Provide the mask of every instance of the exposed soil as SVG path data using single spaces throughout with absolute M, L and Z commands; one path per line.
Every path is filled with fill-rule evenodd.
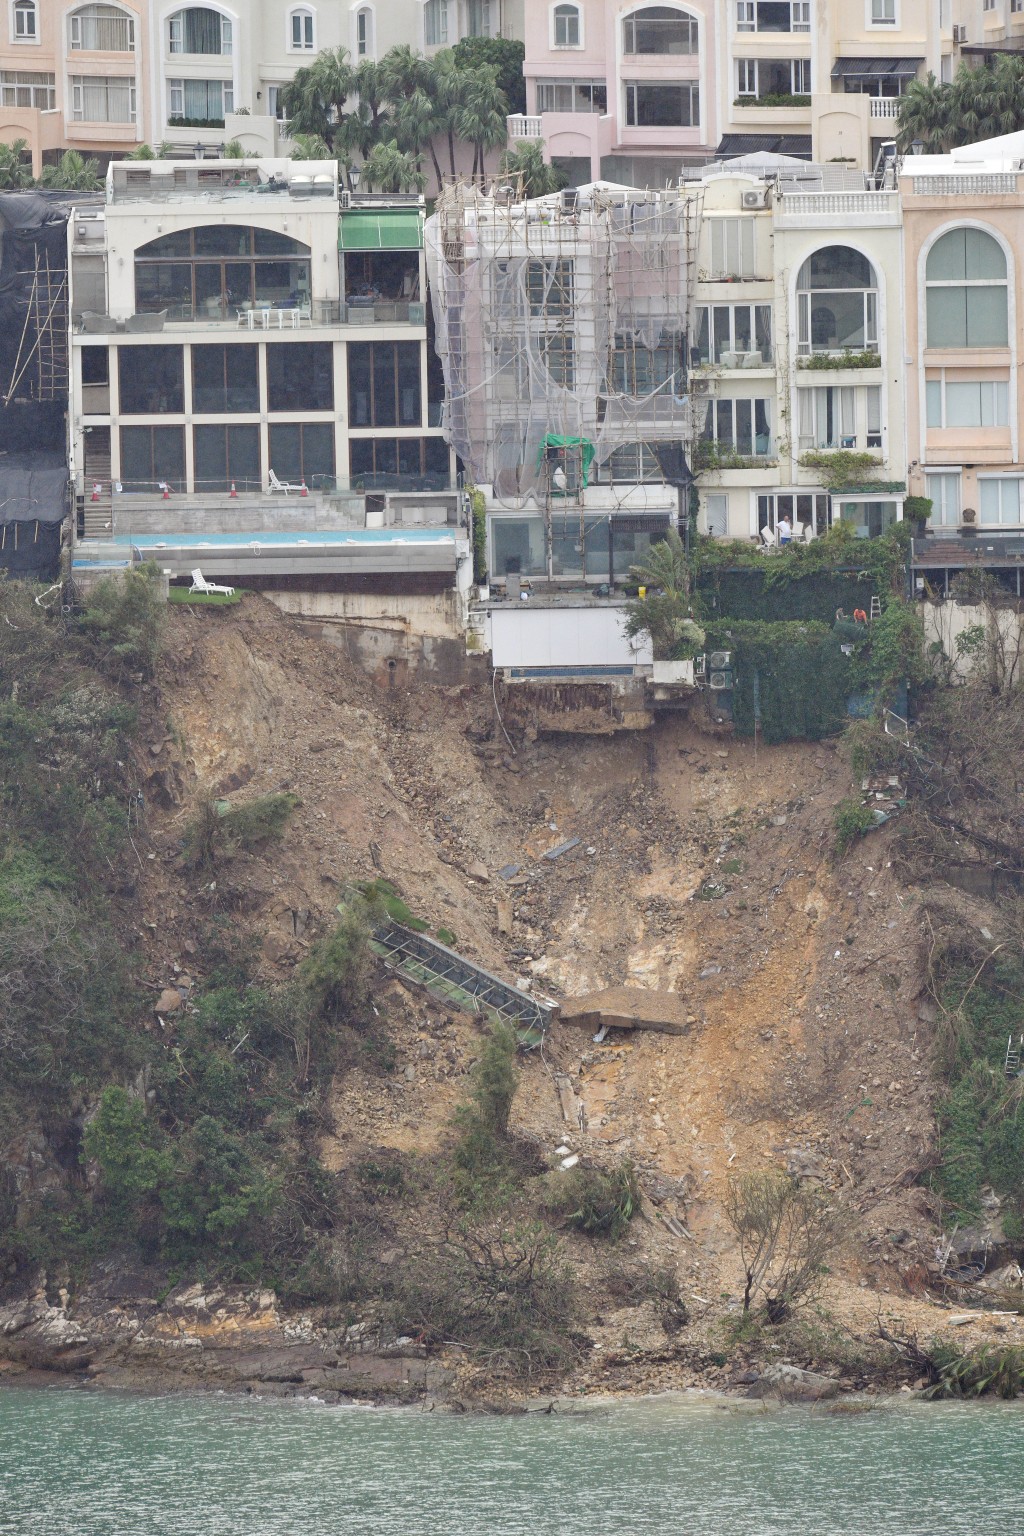
M 840 864 L 831 863 L 833 805 L 851 790 L 849 770 L 831 744 L 756 748 L 675 717 L 644 733 L 505 740 L 489 689 L 375 689 L 326 637 L 251 596 L 240 610 L 172 608 L 160 675 L 146 702 L 147 815 L 138 840 L 140 872 L 132 903 L 142 975 L 156 991 L 195 968 L 197 929 L 218 912 L 262 934 L 264 973 L 283 979 L 331 919 L 346 882 L 388 876 L 415 913 L 454 932 L 461 952 L 556 999 L 619 984 L 675 991 L 687 1006 L 687 1035 L 615 1031 L 599 1045 L 582 1028 L 555 1025 L 543 1049 L 525 1057 L 512 1128 L 552 1163 L 561 1144 L 600 1164 L 629 1156 L 641 1170 L 645 1206 L 614 1262 L 608 1245 L 572 1237 L 566 1245 L 584 1290 L 593 1347 L 569 1389 L 635 1391 L 732 1379 L 721 1359 L 722 1320 L 736 1312 L 740 1269 L 721 1201 L 730 1176 L 756 1168 L 781 1167 L 841 1194 L 854 1216 L 854 1234 L 828 1281 L 822 1306 L 856 1339 L 871 1340 L 879 1311 L 925 1340 L 946 1328 L 950 1307 L 923 1291 L 938 1233 L 927 1193 L 917 1180 L 932 1152 L 931 1006 L 924 995 L 926 893 L 902 886 L 890 866 L 889 828 L 864 839 Z M 442 1145 L 480 1039 L 477 1024 L 395 981 L 383 980 L 377 1001 L 396 1048 L 392 1072 L 352 1067 L 335 1082 L 326 1164 L 340 1169 L 380 1148 L 432 1153 Z M 287 788 L 301 799 L 282 841 L 264 855 L 240 855 L 206 881 L 184 875 L 179 852 L 184 827 L 201 797 L 250 797 Z M 691 1322 L 678 1330 L 653 1303 L 623 1303 L 606 1284 L 610 1269 L 625 1262 L 676 1269 Z M 1024 1339 L 1024 1318 L 1007 1316 L 952 1329 L 954 1337 Z M 566 1124 L 556 1079 L 564 1075 L 585 1115 Z M 538 856 L 573 836 L 580 844 L 553 862 Z M 964 921 L 984 922 L 984 908 L 962 898 Z M 417 1242 L 415 1223 L 395 1238 L 399 1250 Z

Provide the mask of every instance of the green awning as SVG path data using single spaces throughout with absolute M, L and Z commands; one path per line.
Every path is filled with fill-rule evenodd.
M 416 250 L 422 247 L 422 222 L 419 210 L 372 210 L 361 209 L 341 213 L 340 217 L 339 236 L 339 248 L 343 250 Z

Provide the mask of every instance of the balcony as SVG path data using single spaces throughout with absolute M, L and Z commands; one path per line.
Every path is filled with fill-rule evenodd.
M 870 102 L 870 117 L 873 122 L 885 121 L 890 122 L 898 120 L 902 98 L 898 97 L 871 97 Z
M 812 227 L 847 228 L 852 224 L 868 225 L 874 227 L 898 227 L 900 216 L 899 195 L 897 191 L 852 190 L 846 191 L 790 191 L 783 182 L 779 187 L 774 206 L 774 223 L 777 228 L 792 229 Z
M 316 300 L 310 305 L 285 306 L 261 305 L 239 308 L 211 300 L 207 309 L 197 309 L 191 304 L 170 305 L 164 310 L 119 317 L 87 311 L 77 315 L 80 332 L 87 335 L 150 334 L 185 327 L 190 328 L 243 329 L 257 333 L 354 326 L 426 326 L 426 308 L 423 302 L 401 301 L 343 302 L 339 300 Z
M 513 114 L 506 117 L 506 127 L 509 140 L 543 140 L 542 116 L 537 115 Z

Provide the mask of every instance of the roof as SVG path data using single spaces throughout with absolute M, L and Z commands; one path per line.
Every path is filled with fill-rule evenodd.
M 890 57 L 884 58 L 841 57 L 835 61 L 831 73 L 833 79 L 852 77 L 871 78 L 894 77 L 913 78 L 925 61 L 923 58 Z
M 716 156 L 731 159 L 757 153 L 772 155 L 783 155 L 809 161 L 812 151 L 812 140 L 810 135 L 775 134 L 725 134 L 717 145 Z

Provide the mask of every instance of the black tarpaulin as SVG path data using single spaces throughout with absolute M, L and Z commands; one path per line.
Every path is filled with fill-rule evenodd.
M 69 507 L 67 470 L 62 454 L 51 450 L 0 452 L 0 568 L 12 575 L 40 580 L 54 580 L 59 572 L 61 527 Z
M 923 58 L 853 58 L 841 57 L 835 61 L 831 73 L 831 79 L 841 79 L 849 77 L 874 79 L 879 78 L 912 78 L 916 76 L 921 65 L 925 62 Z

